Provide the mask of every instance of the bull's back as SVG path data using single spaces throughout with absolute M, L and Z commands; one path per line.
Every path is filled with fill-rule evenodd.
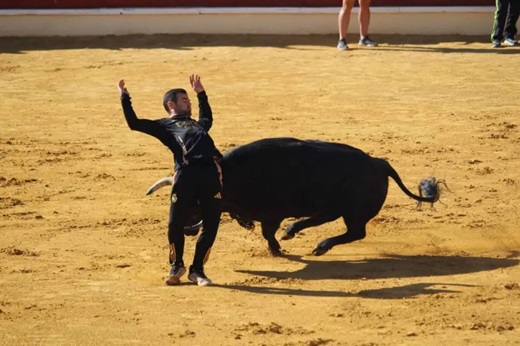
M 341 215 L 344 209 L 360 203 L 359 197 L 360 193 L 369 193 L 380 194 L 387 189 L 387 176 L 375 159 L 358 149 L 344 144 L 318 141 L 305 141 L 292 138 L 273 138 L 256 141 L 236 148 L 224 154 L 222 165 L 224 176 L 224 190 L 226 201 L 254 215 L 248 215 L 256 220 L 267 214 L 282 217 L 296 217 L 309 216 L 324 210 Z

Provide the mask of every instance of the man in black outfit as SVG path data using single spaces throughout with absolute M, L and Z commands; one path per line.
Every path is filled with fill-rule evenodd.
M 197 241 L 193 262 L 189 269 L 188 279 L 200 286 L 211 285 L 211 281 L 204 273 L 203 266 L 206 262 L 216 237 L 221 215 L 221 184 L 220 169 L 216 161 L 220 154 L 208 132 L 212 125 L 212 111 L 204 88 L 198 75 L 190 75 L 190 85 L 197 94 L 199 109 L 199 118 L 197 122 L 191 118 L 191 103 L 186 91 L 180 88 L 168 90 L 164 95 L 163 105 L 169 117 L 156 120 L 138 119 L 132 107 L 130 94 L 126 88 L 124 80 L 120 80 L 118 86 L 121 97 L 121 102 L 125 118 L 131 130 L 139 131 L 155 137 L 171 150 L 174 156 L 175 176 L 175 182 L 172 188 L 168 228 L 168 238 L 170 246 L 170 253 L 169 257 L 171 266 L 168 279 L 164 282 L 168 285 L 177 285 L 186 271 L 183 258 L 185 240 L 184 235 L 186 209 L 198 203 L 200 205 L 203 224 L 203 229 Z
M 520 0 L 496 0 L 496 8 L 492 33 L 491 32 L 491 37 L 493 48 L 500 48 L 502 40 L 504 40 L 504 44 L 512 46 L 518 45 L 518 41 L 515 37 L 517 33 L 517 29 L 516 24 L 518 20 L 520 12 Z

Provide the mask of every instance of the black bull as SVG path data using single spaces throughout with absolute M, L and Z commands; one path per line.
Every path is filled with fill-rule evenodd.
M 363 239 L 366 234 L 365 229 L 368 222 L 378 214 L 386 199 L 388 187 L 388 177 L 392 177 L 404 193 L 417 201 L 433 203 L 438 200 L 438 195 L 422 197 L 413 194 L 403 184 L 398 174 L 386 160 L 372 157 L 358 149 L 344 144 L 288 138 L 273 138 L 259 140 L 245 145 L 239 146 L 225 153 L 220 162 L 223 178 L 222 202 L 224 211 L 246 228 L 254 228 L 254 221 L 260 222 L 263 237 L 267 240 L 270 251 L 275 255 L 281 255 L 280 245 L 274 235 L 285 218 L 303 218 L 289 226 L 282 237 L 283 240 L 290 239 L 303 229 L 327 223 L 342 217 L 347 228 L 346 233 L 321 241 L 313 251 L 313 255 L 322 255 L 335 246 Z M 173 184 L 173 179 L 169 177 L 158 181 L 148 191 L 148 195 L 161 187 Z M 199 212 L 197 206 L 194 206 L 191 220 L 195 220 Z

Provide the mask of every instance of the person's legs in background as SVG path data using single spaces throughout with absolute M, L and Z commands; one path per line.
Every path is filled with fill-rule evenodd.
M 368 35 L 371 13 L 370 8 L 371 0 L 359 0 L 360 9 L 358 14 L 358 18 L 360 35 L 359 45 L 373 47 L 377 46 L 376 42 L 372 41 Z
M 517 27 L 517 22 L 519 18 L 520 12 L 520 0 L 511 0 L 509 3 L 509 9 L 507 19 L 505 24 L 504 33 L 504 43 L 511 46 L 518 45 L 518 41 L 515 36 L 516 36 L 518 32 Z
M 350 20 L 351 13 L 355 0 L 342 0 L 342 6 L 339 13 L 338 20 L 339 40 L 337 46 L 338 50 L 348 50 L 349 48 L 346 41 L 346 37 Z
M 497 48 L 501 47 L 501 42 L 503 39 L 504 28 L 507 15 L 508 9 L 509 0 L 496 0 L 496 9 L 494 19 L 493 27 L 491 36 L 492 44 L 493 48 Z

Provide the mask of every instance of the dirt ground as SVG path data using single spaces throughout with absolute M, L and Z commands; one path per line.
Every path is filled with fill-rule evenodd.
M 519 78 L 520 48 L 491 49 L 487 37 L 440 37 L 380 36 L 378 49 L 336 50 L 336 36 L 252 36 L 161 35 L 150 36 L 63 38 L 0 38 L 0 345 L 520 345 L 520 163 Z M 214 112 L 214 126 L 210 132 L 221 152 L 260 138 L 286 136 L 346 143 L 390 161 L 408 187 L 414 191 L 420 179 L 433 175 L 446 181 L 449 188 L 432 211 L 427 204 L 420 211 L 391 179 L 385 207 L 368 225 L 365 240 L 336 247 L 320 258 L 310 254 L 319 240 L 345 232 L 341 220 L 303 231 L 294 239 L 281 243 L 286 256 L 272 258 L 258 228 L 248 232 L 224 214 L 211 258 L 204 269 L 216 285 L 202 288 L 187 282 L 177 287 L 166 287 L 168 188 L 146 197 L 146 189 L 159 178 L 172 174 L 172 154 L 155 139 L 129 130 L 123 118 L 116 86 L 118 79 L 125 78 L 138 116 L 154 119 L 166 116 L 161 103 L 163 92 L 172 87 L 189 88 L 188 74 L 200 73 Z M 187 238 L 185 262 L 192 261 L 195 238 Z

